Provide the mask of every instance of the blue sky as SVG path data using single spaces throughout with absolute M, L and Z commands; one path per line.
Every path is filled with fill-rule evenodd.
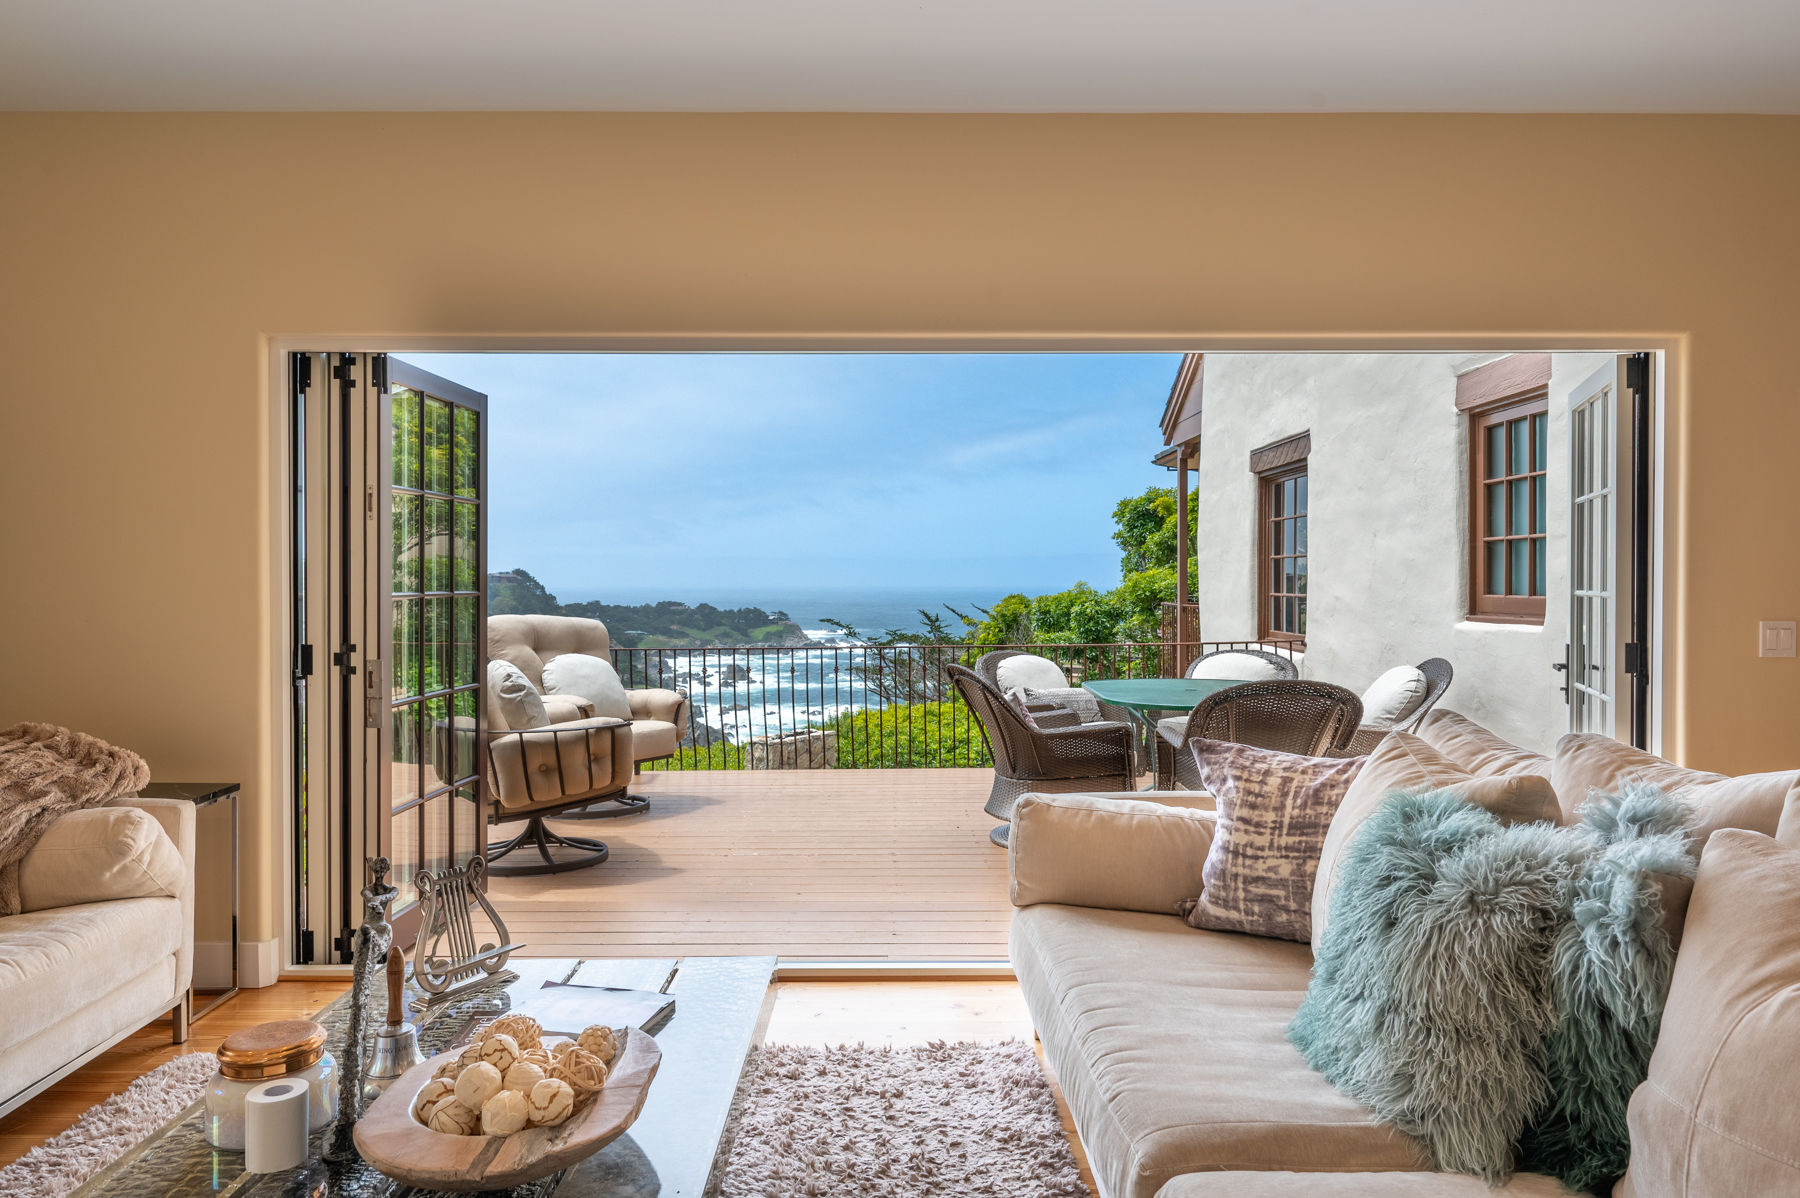
M 565 600 L 664 592 L 669 599 L 756 588 L 970 587 L 1038 593 L 1085 580 L 1103 588 L 1117 583 L 1119 554 L 1109 539 L 1116 500 L 1174 478 L 1149 462 L 1161 445 L 1158 421 L 1180 355 L 403 354 L 403 359 L 489 395 L 490 568 L 527 568 Z

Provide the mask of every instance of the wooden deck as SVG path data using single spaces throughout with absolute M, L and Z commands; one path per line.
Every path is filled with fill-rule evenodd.
M 805 771 L 674 771 L 642 774 L 632 788 L 652 801 L 647 814 L 602 821 L 550 821 L 556 829 L 607 841 L 612 856 L 598 867 L 559 875 L 492 879 L 490 894 L 513 937 L 533 956 L 624 957 L 775 954 L 787 959 L 920 961 L 1005 960 L 1010 913 L 1006 853 L 987 841 L 994 820 L 982 811 L 994 776 L 986 768 Z M 490 830 L 509 837 L 518 824 Z

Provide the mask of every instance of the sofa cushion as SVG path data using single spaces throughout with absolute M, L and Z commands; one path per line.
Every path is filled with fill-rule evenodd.
M 1390 794 L 1397 790 L 1415 793 L 1449 788 L 1492 813 L 1504 823 L 1561 822 L 1556 794 L 1547 779 L 1535 774 L 1477 777 L 1417 736 L 1397 731 L 1385 737 L 1369 756 L 1333 816 L 1322 847 L 1311 894 L 1312 943 L 1320 943 L 1329 924 L 1330 899 L 1344 856 L 1356 832 Z
M 1549 778 L 1552 770 L 1552 759 L 1512 744 L 1459 713 L 1438 707 L 1423 718 L 1413 732 L 1446 757 L 1477 777 L 1500 775 L 1533 774 Z
M 1694 832 L 1702 846 L 1714 831 L 1723 828 L 1740 828 L 1775 836 L 1788 798 L 1800 789 L 1800 771 L 1791 770 L 1734 777 L 1682 767 L 1611 738 L 1595 734 L 1571 734 L 1559 739 L 1551 777 L 1568 822 L 1573 823 L 1573 814 L 1594 790 L 1616 796 L 1625 782 L 1642 781 L 1693 802 L 1699 810 Z
M 1424 674 L 1415 666 L 1396 666 L 1383 673 L 1362 694 L 1363 711 L 1362 726 L 1377 728 L 1392 728 L 1402 723 L 1415 712 L 1423 701 L 1428 685 Z
M 1277 680 L 1291 676 L 1264 656 L 1253 653 L 1226 650 L 1205 655 L 1189 665 L 1186 677 L 1192 679 L 1229 680 L 1243 682 Z
M 1689 904 L 1685 929 L 1646 1082 L 1633 1093 L 1628 1114 L 1632 1156 L 1623 1195 L 1695 1198 L 1800 1193 L 1800 1151 L 1795 1150 L 1794 1113 L 1800 1106 L 1800 853 L 1756 832 L 1722 828 L 1713 836 L 1701 860 Z
M 998 687 L 1004 694 L 1023 688 L 1051 690 L 1068 688 L 1069 682 L 1061 667 L 1047 658 L 1029 654 L 1020 654 L 1000 660 L 995 670 Z
M 517 811 L 615 788 L 620 773 L 615 756 L 625 753 L 625 777 L 629 774 L 630 751 L 634 743 L 633 726 L 607 717 L 597 717 L 519 733 L 492 737 L 489 746 L 490 792 L 505 811 Z
M 1515 1174 L 1508 1184 L 1492 1189 L 1476 1178 L 1458 1174 L 1414 1172 L 1299 1173 L 1287 1172 L 1233 1172 L 1192 1173 L 1170 1181 L 1155 1198 L 1313 1198 L 1448 1198 L 1571 1198 L 1558 1180 L 1539 1174 Z
M 612 664 L 598 657 L 580 653 L 566 653 L 547 661 L 542 670 L 545 693 L 553 695 L 563 694 L 575 696 L 592 704 L 595 716 L 632 719 L 632 711 L 624 686 Z
M 0 1051 L 13 1046 L 114 989 L 123 980 L 145 972 L 165 959 L 172 964 L 183 939 L 182 903 L 175 897 L 149 897 L 85 903 L 0 918 L 0 1012 Z
M 1218 811 L 1218 826 L 1204 868 L 1204 887 L 1187 918 L 1191 926 L 1219 931 L 1236 931 L 1300 941 L 1310 940 L 1314 883 L 1322 848 L 1336 810 L 1363 765 L 1363 758 L 1340 759 L 1307 757 L 1231 743 L 1197 739 L 1188 745 L 1195 753 L 1201 788 L 1214 798 Z
M 583 698 L 573 695 L 542 695 L 548 721 L 552 724 L 591 718 L 595 715 L 593 705 Z
M 1280 940 L 1191 929 L 1176 917 L 1041 904 L 1014 912 L 1010 958 L 1103 1193 L 1112 1198 L 1150 1198 L 1177 1174 L 1216 1169 L 1405 1170 L 1428 1168 L 1416 1141 L 1383 1124 L 1307 1066 L 1284 1034 L 1308 985 L 1312 956 L 1305 945 Z
M 1008 847 L 1011 903 L 1019 907 L 1048 903 L 1172 914 L 1180 902 L 1201 892 L 1202 872 L 1215 824 L 1214 812 L 1135 799 L 1102 798 L 1091 794 L 1022 795 L 1013 808 Z
M 186 863 L 157 820 L 146 811 L 132 807 L 107 807 L 71 812 L 55 820 L 19 865 L 19 885 L 23 912 L 80 904 L 143 897 L 180 897 L 187 875 Z

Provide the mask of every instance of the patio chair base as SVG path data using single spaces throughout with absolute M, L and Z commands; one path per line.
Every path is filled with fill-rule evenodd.
M 994 827 L 989 834 L 989 839 L 996 847 L 1009 848 L 1010 830 L 1010 824 L 1005 824 Z
M 486 856 L 488 874 L 501 877 L 546 875 L 573 871 L 600 864 L 608 859 L 609 849 L 605 843 L 593 839 L 560 835 L 547 827 L 542 816 L 532 816 L 523 831 L 512 839 L 490 844 Z M 531 863 L 527 860 L 509 864 L 495 864 L 515 851 L 536 848 L 543 863 Z M 552 849 L 568 849 L 580 852 L 580 856 L 558 858 L 552 855 Z
M 594 805 L 557 814 L 554 818 L 561 820 L 591 820 L 615 818 L 642 813 L 648 809 L 649 798 L 628 793 L 623 793 L 610 798 L 596 801 Z

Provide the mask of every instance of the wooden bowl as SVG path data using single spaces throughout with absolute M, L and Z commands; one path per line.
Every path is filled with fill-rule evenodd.
M 440 1061 L 436 1058 L 417 1065 L 393 1082 L 354 1126 L 355 1144 L 366 1163 L 385 1175 L 416 1187 L 461 1192 L 503 1189 L 533 1181 L 580 1162 L 622 1135 L 638 1117 L 662 1057 L 655 1039 L 638 1029 L 626 1029 L 618 1045 L 605 1086 L 562 1124 L 553 1128 L 530 1127 L 507 1136 L 456 1136 L 433 1131 L 416 1121 L 410 1108 Z

